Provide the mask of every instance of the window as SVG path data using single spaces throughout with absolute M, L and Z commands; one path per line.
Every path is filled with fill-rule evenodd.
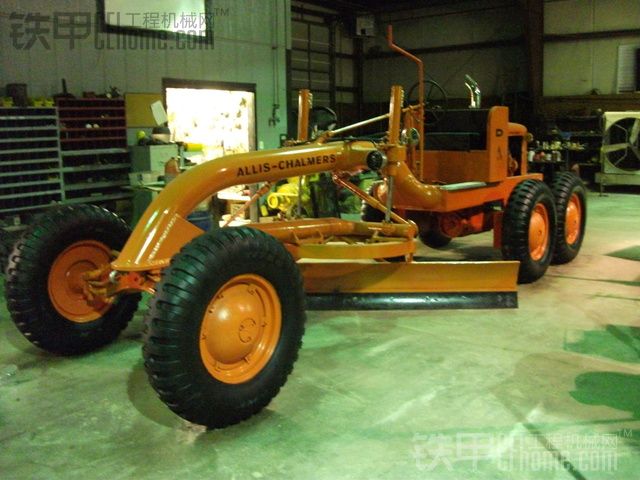
M 250 85 L 226 84 L 169 80 L 165 82 L 165 93 L 168 121 L 173 140 L 202 145 L 202 156 L 200 160 L 205 161 L 231 154 L 248 152 L 255 149 L 255 87 Z

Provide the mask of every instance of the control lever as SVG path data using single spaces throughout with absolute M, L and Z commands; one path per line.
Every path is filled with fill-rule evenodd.
M 481 91 L 478 84 L 470 75 L 466 74 L 465 77 L 465 86 L 469 89 L 470 93 L 470 103 L 469 108 L 481 108 Z

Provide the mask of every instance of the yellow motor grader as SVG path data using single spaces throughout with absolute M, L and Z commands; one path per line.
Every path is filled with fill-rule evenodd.
M 391 308 L 381 300 L 411 295 L 410 305 L 420 308 L 427 293 L 474 298 L 498 297 L 503 300 L 475 305 L 515 306 L 516 279 L 527 283 L 543 275 L 551 260 L 568 262 L 578 253 L 584 233 L 586 208 L 584 187 L 572 174 L 559 174 L 549 188 L 540 174 L 527 173 L 525 126 L 509 122 L 507 107 L 489 108 L 482 124 L 482 147 L 465 151 L 425 150 L 422 62 L 394 44 L 389 31 L 389 46 L 419 63 L 419 96 L 417 105 L 404 105 L 402 86 L 392 86 L 388 114 L 308 138 L 311 94 L 302 90 L 299 101 L 298 138 L 284 148 L 231 155 L 207 162 L 178 175 L 154 200 L 131 233 L 124 220 L 97 206 L 63 206 L 50 210 L 34 223 L 16 244 L 9 258 L 5 290 L 11 318 L 27 339 L 40 348 L 60 354 L 77 354 L 94 350 L 114 340 L 134 315 L 142 291 L 153 295 L 145 318 L 143 355 L 150 382 L 162 400 L 177 414 L 193 422 L 216 428 L 234 424 L 260 411 L 280 391 L 293 367 L 303 338 L 306 300 L 325 299 L 324 308 L 341 308 L 354 298 L 365 299 L 360 308 Z M 330 171 L 336 184 L 357 194 L 365 203 L 365 217 L 379 211 L 379 221 L 352 222 L 339 218 L 308 218 L 202 231 L 186 219 L 196 206 L 221 190 L 239 184 L 263 184 L 249 203 L 270 191 L 272 181 Z M 493 229 L 495 246 L 502 249 L 504 262 L 413 262 L 416 235 L 429 243 Z M 349 172 L 361 169 L 377 171 L 384 180 L 369 194 L 349 182 Z M 377 140 L 344 135 L 357 128 L 388 119 L 387 134 Z M 509 145 L 517 142 L 517 156 L 511 155 Z

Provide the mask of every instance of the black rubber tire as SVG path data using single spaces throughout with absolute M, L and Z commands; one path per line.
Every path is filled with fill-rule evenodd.
M 386 215 L 381 211 L 373 207 L 364 201 L 362 201 L 361 208 L 361 220 L 365 222 L 374 222 L 378 223 L 383 221 Z M 367 192 L 370 196 L 376 197 L 375 193 L 376 193 L 377 188 L 384 182 L 379 180 L 372 183 Z
M 130 228 L 120 217 L 105 209 L 90 205 L 58 207 L 42 215 L 27 229 L 10 254 L 5 289 L 8 309 L 14 322 L 23 335 L 33 344 L 52 353 L 71 355 L 93 351 L 115 340 L 134 315 L 140 298 L 139 294 L 121 295 L 101 318 L 86 323 L 74 322 L 59 314 L 50 300 L 47 286 L 49 271 L 55 260 L 69 245 L 82 240 L 98 240 L 113 250 L 121 250 L 130 234 Z
M 439 231 L 434 229 L 418 233 L 421 241 L 426 245 L 432 248 L 438 249 L 446 247 L 450 243 L 452 239 Z
M 564 264 L 573 260 L 579 252 L 584 238 L 586 223 L 587 208 L 586 199 L 586 190 L 584 185 L 578 176 L 570 172 L 559 172 L 554 178 L 550 186 L 555 197 L 557 216 L 556 239 L 554 254 L 552 260 L 552 264 Z M 566 214 L 570 199 L 574 193 L 577 196 L 581 205 L 580 231 L 578 236 L 572 244 L 568 244 L 566 238 Z
M 436 217 L 432 216 L 429 220 L 425 222 L 422 226 L 428 228 L 420 228 L 418 235 L 423 244 L 432 248 L 437 249 L 446 247 L 451 242 L 452 238 L 446 235 L 441 231 Z M 422 224 L 418 223 L 419 227 Z
M 198 237 L 185 246 L 174 258 L 164 273 L 145 319 L 144 353 L 145 367 L 151 383 L 161 399 L 171 410 L 188 421 L 214 428 L 220 428 L 237 423 L 257 413 L 265 407 L 283 386 L 295 363 L 301 346 L 305 319 L 304 293 L 301 274 L 293 258 L 279 241 L 264 232 L 246 227 L 220 229 Z M 264 367 L 252 378 L 242 383 L 233 384 L 218 380 L 209 373 L 201 357 L 199 342 L 200 331 L 206 308 L 221 287 L 231 279 L 241 274 L 256 274 L 269 281 L 275 289 L 281 304 L 281 334 L 272 356 Z
M 549 265 L 554 251 L 556 224 L 555 200 L 551 191 L 545 183 L 535 180 L 525 180 L 516 186 L 511 193 L 503 215 L 502 226 L 502 255 L 505 260 L 520 260 L 520 266 L 518 276 L 518 283 L 531 283 L 543 276 Z M 549 223 L 548 230 L 547 247 L 542 257 L 537 261 L 532 258 L 529 247 L 529 227 L 533 211 L 537 204 L 542 204 L 546 209 Z

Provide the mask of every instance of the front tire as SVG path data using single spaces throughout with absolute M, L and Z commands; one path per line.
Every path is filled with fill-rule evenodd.
M 557 264 L 563 264 L 572 261 L 579 253 L 585 233 L 586 219 L 586 191 L 581 179 L 571 172 L 562 172 L 557 174 L 551 184 L 551 189 L 555 197 L 557 214 L 556 243 L 552 263 Z
M 283 386 L 296 361 L 304 330 L 305 310 L 301 275 L 295 261 L 280 242 L 266 233 L 254 229 L 242 227 L 223 229 L 200 236 L 189 243 L 173 259 L 160 282 L 147 314 L 144 353 L 146 371 L 154 389 L 171 410 L 188 421 L 216 428 L 235 424 L 262 410 Z
M 90 301 L 84 296 L 82 274 L 110 262 L 113 250 L 121 250 L 129 236 L 130 230 L 126 223 L 110 211 L 91 205 L 57 207 L 43 215 L 30 227 L 16 244 L 9 258 L 6 282 L 7 307 L 16 326 L 31 343 L 50 352 L 67 355 L 89 352 L 113 341 L 125 327 L 135 313 L 140 294 L 123 295 L 111 300 L 96 298 Z
M 514 188 L 509 198 L 503 215 L 502 226 L 502 255 L 505 260 L 520 260 L 520 266 L 518 276 L 518 283 L 531 283 L 543 276 L 549 266 L 553 254 L 556 235 L 556 214 L 554 197 L 548 186 L 542 182 L 535 180 L 525 180 Z

